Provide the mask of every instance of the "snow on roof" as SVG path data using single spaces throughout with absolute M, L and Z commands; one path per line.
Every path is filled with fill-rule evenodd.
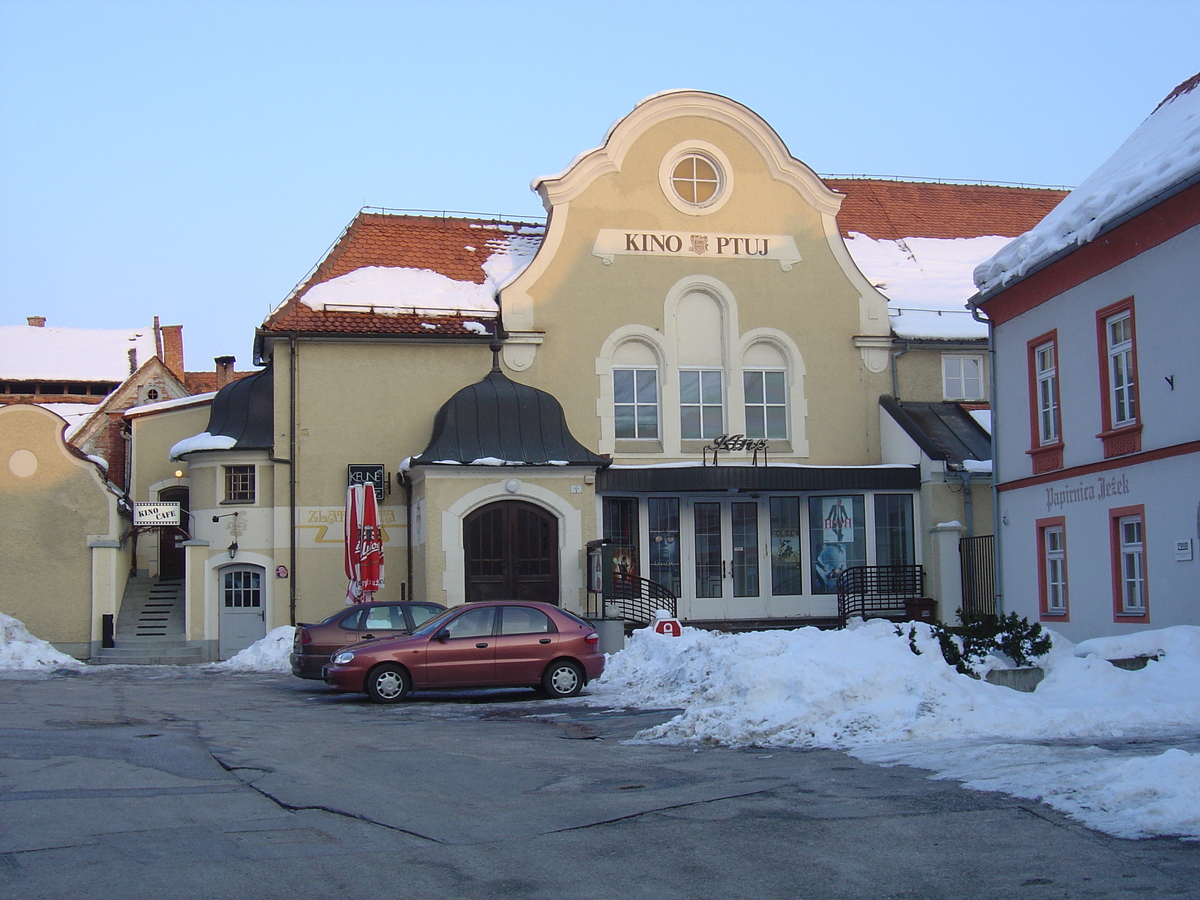
M 68 423 L 64 433 L 64 439 L 69 442 L 73 437 L 99 407 L 95 404 L 73 403 L 40 403 L 39 405 L 61 417 Z
M 227 450 L 233 448 L 237 442 L 237 438 L 225 435 L 213 435 L 206 431 L 182 440 L 171 447 L 168 456 L 169 460 L 174 461 L 179 459 L 184 455 L 192 452 L 216 450 Z
M 137 416 L 210 403 L 215 396 L 217 392 L 208 392 L 189 396 L 139 405 L 130 408 L 125 411 L 125 416 Z
M 1005 244 L 1010 238 L 1001 236 L 948 239 L 910 237 L 900 240 L 875 240 L 861 233 L 852 233 L 845 244 L 865 278 L 888 298 L 891 328 L 898 337 L 906 339 L 978 339 L 987 337 L 987 326 L 973 318 L 965 302 L 975 290 L 970 276 L 975 265 Z
M 1135 130 L 1114 154 L 1031 230 L 1017 238 L 975 269 L 974 280 L 980 291 L 989 292 L 1022 277 L 1046 260 L 1071 246 L 1086 244 L 1123 216 L 1177 186 L 1200 176 L 1200 91 L 1200 73 L 1181 85 Z
M 122 382 L 142 364 L 157 353 L 153 328 L 133 329 L 91 329 L 25 326 L 0 326 L 0 377 L 17 380 L 93 381 Z

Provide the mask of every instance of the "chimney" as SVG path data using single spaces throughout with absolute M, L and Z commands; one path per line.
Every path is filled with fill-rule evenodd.
M 216 387 L 219 390 L 234 380 L 234 369 L 235 357 L 231 356 L 224 356 L 215 358 L 216 370 Z
M 47 319 L 43 316 L 29 316 L 27 319 L 27 324 L 31 327 L 44 327 Z
M 183 379 L 185 370 L 182 331 L 183 325 L 167 325 L 160 328 L 161 349 L 160 358 L 165 365 L 178 377 Z

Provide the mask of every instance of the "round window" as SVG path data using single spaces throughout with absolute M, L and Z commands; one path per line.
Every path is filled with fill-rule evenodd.
M 722 185 L 721 173 L 715 162 L 707 156 L 695 152 L 685 156 L 674 165 L 671 175 L 671 185 L 677 196 L 686 203 L 696 206 L 705 206 L 713 202 L 720 192 Z

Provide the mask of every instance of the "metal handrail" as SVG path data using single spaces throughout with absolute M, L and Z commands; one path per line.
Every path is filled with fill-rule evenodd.
M 655 613 L 661 609 L 666 609 L 673 618 L 677 613 L 677 598 L 668 588 L 657 582 L 633 574 L 614 573 L 612 595 L 603 598 L 605 618 L 610 604 L 617 604 L 620 613 L 619 617 L 636 626 L 649 624 L 655 617 Z
M 864 566 L 848 568 L 839 575 L 837 584 L 839 616 L 843 622 L 852 616 L 898 618 L 907 616 L 906 602 L 925 598 L 924 569 L 918 565 L 887 565 L 883 566 Z

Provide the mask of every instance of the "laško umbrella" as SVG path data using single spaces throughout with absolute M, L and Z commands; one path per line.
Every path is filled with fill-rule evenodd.
M 345 571 L 349 581 L 346 599 L 347 605 L 374 600 L 374 593 L 384 585 L 384 561 L 374 485 L 355 484 L 348 487 L 344 521 Z

